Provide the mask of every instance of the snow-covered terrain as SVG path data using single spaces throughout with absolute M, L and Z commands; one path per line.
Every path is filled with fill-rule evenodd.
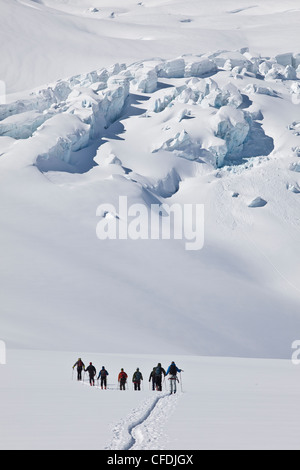
M 300 11 L 295 2 L 232 0 L 207 2 L 188 0 L 113 0 L 0 0 L 1 80 L 7 91 L 6 104 L 0 104 L 0 158 L 1 336 L 8 348 L 7 366 L 1 366 L 1 448 L 107 448 L 111 449 L 182 448 L 297 448 L 297 367 L 290 364 L 291 346 L 300 331 L 299 209 L 300 197 L 300 43 L 298 31 Z M 148 371 L 162 357 L 182 363 L 186 393 L 171 397 L 143 390 L 139 396 L 129 390 L 122 402 L 113 388 L 99 400 L 100 390 L 79 385 L 69 377 L 75 351 L 91 351 L 99 365 L 104 357 L 116 376 L 122 357 L 132 372 L 137 365 Z M 185 207 L 198 205 L 204 208 L 204 242 L 184 239 L 148 237 L 147 223 L 151 205 Z M 128 228 L 120 202 L 125 196 L 129 207 L 140 204 L 148 211 L 141 219 L 141 238 L 102 239 L 104 225 Z M 77 401 L 88 402 L 86 414 L 77 417 Z M 16 374 L 22 386 L 14 388 Z M 175 233 L 180 224 L 174 220 Z
M 3 262 L 3 337 L 14 347 L 76 349 L 77 345 L 97 345 L 99 334 L 104 352 L 144 352 L 156 348 L 187 353 L 260 357 L 289 357 L 295 329 L 300 327 L 299 308 L 299 266 L 297 262 L 299 225 L 299 156 L 298 55 L 292 53 L 269 58 L 253 55 L 247 50 L 197 56 L 189 55 L 171 60 L 159 59 L 139 62 L 129 66 L 119 64 L 55 82 L 22 99 L 0 106 L 0 143 L 3 149 L 0 161 L 1 199 Z M 114 208 L 110 216 L 125 224 L 119 205 L 120 197 L 128 197 L 128 206 L 139 203 L 150 209 L 151 204 L 203 204 L 205 212 L 205 245 L 194 242 L 196 250 L 188 251 L 184 240 L 102 240 L 100 227 L 107 211 L 100 208 L 108 204 Z
M 152 450 L 243 449 L 299 449 L 299 390 L 300 382 L 299 369 L 287 360 L 274 360 L 177 356 L 176 363 L 185 370 L 181 373 L 182 385 L 176 395 L 168 395 L 168 385 L 164 384 L 162 392 L 152 392 L 149 388 L 148 375 L 159 360 L 165 368 L 174 357 L 157 355 L 81 354 L 86 364 L 91 360 L 98 370 L 104 365 L 109 373 L 107 390 L 89 386 L 87 377 L 85 384 L 76 381 L 76 370 L 72 378 L 72 367 L 78 357 L 69 352 L 27 351 L 9 351 L 7 366 L 1 366 L 0 401 L 1 424 L 0 429 L 0 449 L 43 449 L 82 450 L 95 449 L 116 451 L 121 450 Z M 132 391 L 131 378 L 138 366 L 145 377 L 141 392 Z M 128 388 L 125 392 L 117 390 L 117 378 L 122 366 L 129 375 Z
M 264 55 L 271 55 L 293 51 L 299 52 L 299 38 L 298 31 L 300 12 L 297 0 L 288 0 L 284 2 L 268 0 L 258 0 L 254 2 L 247 0 L 216 0 L 209 2 L 202 0 L 32 0 L 1 0 L 0 5 L 1 29 L 0 34 L 1 52 L 0 77 L 7 82 L 8 92 L 16 92 L 39 87 L 44 83 L 95 69 L 101 66 L 107 67 L 120 60 L 129 64 L 141 60 L 154 57 L 174 58 L 180 55 L 192 53 L 196 54 L 225 49 L 236 50 L 246 46 Z

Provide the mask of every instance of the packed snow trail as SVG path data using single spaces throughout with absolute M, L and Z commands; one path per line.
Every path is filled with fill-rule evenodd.
M 165 439 L 161 439 L 163 435 L 163 428 L 168 418 L 174 410 L 180 393 L 170 395 L 170 392 L 153 392 L 153 396 L 143 401 L 138 407 L 133 409 L 127 417 L 123 419 L 114 426 L 112 430 L 113 437 L 111 443 L 106 448 L 106 450 L 136 450 L 165 449 L 160 442 L 165 442 Z M 107 391 L 119 391 L 119 386 L 116 384 L 107 384 Z M 91 387 L 89 380 L 84 374 L 82 384 Z M 98 380 L 95 380 L 95 385 L 91 388 L 102 390 Z
M 169 415 L 173 412 L 179 395 L 169 395 L 169 393 L 157 392 L 159 395 L 142 402 L 140 406 L 136 408 L 124 419 L 119 422 L 113 429 L 113 437 L 111 443 L 106 449 L 109 450 L 139 450 L 162 449 L 160 442 L 163 434 L 163 428 Z
M 178 395 L 168 395 L 168 394 L 158 400 L 152 410 L 149 410 L 149 416 L 143 421 L 132 429 L 131 434 L 134 441 L 133 445 L 129 449 L 134 450 L 164 449 L 165 447 L 160 444 L 161 439 L 160 438 L 163 432 L 163 427 L 167 420 L 169 415 L 174 411 L 178 399 Z

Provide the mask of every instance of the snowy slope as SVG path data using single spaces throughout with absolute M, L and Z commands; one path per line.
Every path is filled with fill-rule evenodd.
M 211 1 L 175 0 L 0 0 L 0 96 L 5 82 L 7 104 L 0 104 L 0 303 L 0 337 L 8 344 L 7 365 L 0 365 L 0 449 L 294 449 L 300 448 L 297 437 L 299 372 L 289 360 L 300 326 L 299 216 L 300 190 L 300 48 L 299 33 L 300 9 L 296 1 L 242 0 Z M 204 204 L 204 249 L 188 252 L 185 240 L 99 240 L 99 224 L 116 219 L 122 228 L 126 226 L 119 202 L 126 195 L 129 204 L 141 204 L 149 210 L 152 204 Z M 166 366 L 173 359 L 184 369 L 182 391 L 174 397 L 149 391 L 147 381 L 139 394 L 129 389 L 121 397 L 115 380 L 121 366 L 130 374 L 139 366 L 146 378 L 158 360 Z M 109 388 L 106 392 L 75 382 L 71 367 L 79 354 L 72 351 L 91 351 L 83 359 L 110 369 Z M 113 204 L 113 210 L 97 209 L 103 204 Z
M 291 344 L 299 324 L 299 266 L 293 261 L 299 252 L 298 236 L 299 184 L 297 160 L 299 150 L 298 119 L 298 54 L 289 54 L 268 58 L 244 50 L 240 52 L 218 52 L 201 56 L 188 55 L 172 60 L 159 59 L 101 69 L 53 83 L 21 99 L 0 107 L 3 150 L 0 162 L 2 231 L 3 261 L 3 337 L 13 346 L 76 349 L 78 344 L 97 347 L 99 339 L 105 351 L 148 352 L 154 347 L 162 352 L 171 350 L 185 353 L 261 357 L 289 357 Z M 96 208 L 101 204 L 113 204 L 118 215 L 119 196 L 126 196 L 129 204 L 142 203 L 148 210 L 153 203 L 203 204 L 205 212 L 205 241 L 203 250 L 187 251 L 185 240 L 99 240 L 98 226 L 104 213 Z
M 113 355 L 84 353 L 81 358 L 86 362 L 92 361 L 98 371 L 104 364 L 109 373 L 107 391 L 93 388 L 87 384 L 77 383 L 75 373 L 72 381 L 72 366 L 78 357 L 72 353 L 58 352 L 19 351 L 9 350 L 7 366 L 1 366 L 0 401 L 1 424 L 0 431 L 0 449 L 69 450 L 105 449 L 110 450 L 152 450 L 245 449 L 299 449 L 298 429 L 299 415 L 298 395 L 299 385 L 299 369 L 289 361 L 279 360 L 212 358 L 147 355 Z M 185 372 L 181 374 L 183 394 L 180 385 L 178 395 L 167 396 L 168 389 L 164 384 L 162 393 L 150 391 L 148 385 L 149 373 L 159 360 L 165 368 L 174 359 Z M 117 390 L 117 376 L 122 366 L 131 378 L 138 366 L 144 375 L 144 383 L 141 392 L 134 392 L 130 381 L 125 392 Z
M 1 51 L 0 78 L 6 81 L 9 93 L 32 89 L 50 81 L 88 71 L 120 61 L 129 63 L 154 57 L 172 58 L 187 53 L 204 53 L 221 49 L 233 50 L 248 47 L 265 55 L 272 55 L 284 52 L 299 51 L 299 40 L 298 29 L 300 12 L 298 3 L 294 0 L 288 0 L 284 2 L 265 0 L 252 1 L 248 0 L 227 0 L 210 2 L 190 0 L 145 0 L 141 2 L 134 0 L 47 0 L 40 1 L 27 0 L 1 0 L 0 5 L 1 30 L 0 41 L 3 46 Z

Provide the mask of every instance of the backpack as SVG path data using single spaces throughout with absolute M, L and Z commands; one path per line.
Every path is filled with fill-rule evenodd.
M 177 373 L 177 369 L 175 364 L 171 364 L 169 372 L 171 375 L 176 375 Z
M 120 376 L 120 380 L 123 382 L 124 381 L 126 381 L 126 377 L 127 379 L 126 374 L 125 372 L 121 372 Z
M 101 377 L 104 378 L 106 377 L 106 370 L 102 369 L 100 372 Z
M 158 366 L 155 371 L 155 375 L 157 376 L 161 376 L 162 370 L 161 372 L 161 368 L 162 367 Z
M 141 379 L 141 372 L 137 371 L 135 374 L 135 378 L 134 376 L 135 381 L 138 381 L 138 383 Z

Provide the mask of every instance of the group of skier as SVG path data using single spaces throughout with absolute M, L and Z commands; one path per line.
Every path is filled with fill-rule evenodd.
M 177 389 L 177 384 L 179 381 L 177 374 L 183 372 L 183 371 L 176 366 L 175 362 L 172 362 L 166 371 L 159 362 L 156 367 L 154 367 L 149 376 L 149 383 L 152 383 L 152 391 L 162 391 L 163 378 L 168 377 L 170 384 L 170 394 L 176 393 Z M 95 386 L 95 380 L 97 373 L 95 366 L 90 362 L 87 368 L 80 357 L 77 362 L 74 364 L 73 369 L 77 368 L 77 381 L 82 381 L 82 372 L 87 372 L 89 376 L 89 382 L 91 386 Z M 135 390 L 140 391 L 141 389 L 141 384 L 144 379 L 142 374 L 139 368 L 137 368 L 132 377 L 132 382 Z M 101 389 L 107 389 L 107 377 L 109 373 L 103 365 L 99 373 L 97 379 L 100 383 Z M 118 383 L 121 390 L 126 390 L 126 386 L 128 379 L 128 374 L 122 368 L 118 376 Z

